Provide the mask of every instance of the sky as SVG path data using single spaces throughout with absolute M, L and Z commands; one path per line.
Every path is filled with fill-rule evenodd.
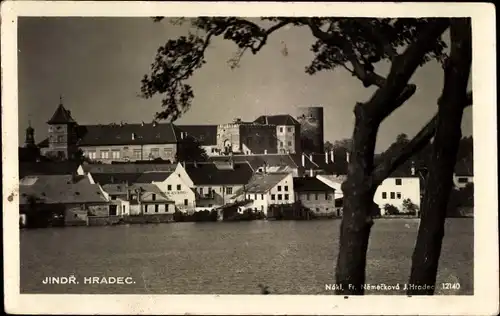
M 137 123 L 152 121 L 155 113 L 161 110 L 160 97 L 147 100 L 139 97 L 142 76 L 148 74 L 158 46 L 189 32 L 188 25 L 173 26 L 167 22 L 155 23 L 150 18 L 138 17 L 93 18 L 63 17 L 21 17 L 18 24 L 19 120 L 19 143 L 23 144 L 25 130 L 30 122 L 35 131 L 36 142 L 41 142 L 47 135 L 47 122 L 57 107 L 61 95 L 65 106 L 79 124 Z M 310 47 L 314 40 L 309 29 L 304 27 L 288 27 L 273 33 L 265 47 L 256 55 L 249 53 L 244 56 L 238 69 L 231 70 L 227 62 L 238 49 L 234 43 L 220 39 L 214 40 L 207 50 L 206 63 L 190 80 L 195 95 L 191 109 L 175 122 L 179 124 L 216 124 L 232 122 L 236 118 L 250 121 L 261 115 L 293 113 L 298 106 L 324 106 L 324 139 L 331 142 L 352 136 L 354 119 L 353 110 L 355 103 L 367 101 L 374 92 L 375 88 L 366 88 L 342 68 L 310 75 L 304 73 L 313 56 Z M 441 92 L 443 81 L 443 70 L 437 63 L 431 62 L 417 70 L 410 81 L 418 86 L 416 94 L 382 123 L 377 140 L 377 152 L 385 150 L 401 132 L 411 137 L 416 134 L 437 111 L 436 101 Z M 472 111 L 469 107 L 464 114 L 462 132 L 464 136 L 472 134 Z M 389 63 L 376 64 L 377 71 L 385 76 L 388 72 Z M 286 58 L 281 52 L 286 45 L 288 52 Z

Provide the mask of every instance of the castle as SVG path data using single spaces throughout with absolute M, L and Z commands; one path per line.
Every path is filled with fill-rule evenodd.
M 42 155 L 62 159 L 71 159 L 81 150 L 88 159 L 105 163 L 116 161 L 131 161 L 161 159 L 175 161 L 176 153 L 183 140 L 190 137 L 198 141 L 209 156 L 237 155 L 323 153 L 323 107 L 309 107 L 299 108 L 295 117 L 288 114 L 260 116 L 252 122 L 244 122 L 239 118 L 230 123 L 215 125 L 181 125 L 157 122 L 133 124 L 123 123 L 117 124 L 79 125 L 60 100 L 60 102 L 51 118 L 47 121 L 48 129 L 48 137 L 37 145 Z M 26 132 L 26 146 L 35 146 L 34 131 L 31 125 Z

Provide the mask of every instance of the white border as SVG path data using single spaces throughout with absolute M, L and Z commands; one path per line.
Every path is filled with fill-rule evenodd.
M 355 315 L 371 314 L 426 315 L 436 314 L 447 315 L 492 315 L 498 313 L 499 278 L 498 272 L 497 193 L 497 175 L 496 126 L 496 41 L 495 8 L 494 4 L 478 3 L 316 3 L 260 3 L 172 2 L 168 3 L 148 2 L 80 2 L 8 1 L 1 4 L 2 104 L 2 132 L 4 251 L 5 309 L 9 313 L 38 314 L 42 313 L 61 314 L 218 314 L 286 314 L 291 315 L 332 314 Z M 155 16 L 159 15 L 180 16 L 277 16 L 357 16 L 389 17 L 446 16 L 450 17 L 471 16 L 473 23 L 473 76 L 474 106 L 473 115 L 475 191 L 475 222 L 474 296 L 436 296 L 432 297 L 372 296 L 342 298 L 337 296 L 291 295 L 268 296 L 262 295 L 42 295 L 19 295 L 19 257 L 18 202 L 18 137 L 12 137 L 18 134 L 17 49 L 17 16 Z

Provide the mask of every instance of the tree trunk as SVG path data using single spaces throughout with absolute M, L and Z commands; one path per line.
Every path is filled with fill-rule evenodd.
M 444 234 L 444 228 L 447 206 L 451 189 L 453 185 L 453 175 L 461 134 L 461 127 L 463 112 L 467 102 L 467 86 L 469 77 L 472 55 L 472 47 L 470 19 L 453 19 L 450 30 L 451 44 L 450 57 L 445 66 L 445 81 L 442 96 L 439 102 L 438 120 L 424 198 L 422 204 L 420 227 L 412 260 L 412 266 L 409 284 L 414 286 L 408 290 L 408 295 L 430 295 L 434 294 L 438 265 Z
M 337 289 L 336 294 L 349 295 L 363 295 L 364 291 L 362 286 L 365 282 L 365 276 L 366 256 L 372 223 L 371 210 L 373 202 L 374 191 L 371 184 L 371 174 L 373 167 L 374 151 L 379 123 L 372 120 L 364 113 L 362 104 L 357 104 L 355 108 L 356 119 L 353 137 L 353 145 L 351 151 L 347 182 L 343 182 L 342 189 L 344 196 L 343 217 L 341 226 L 340 241 L 340 246 L 336 269 L 336 283 L 341 287 Z

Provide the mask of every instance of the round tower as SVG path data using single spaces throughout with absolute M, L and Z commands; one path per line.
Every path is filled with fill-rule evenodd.
M 297 113 L 297 119 L 300 124 L 300 131 L 301 147 L 303 152 L 308 153 L 324 153 L 324 116 L 323 107 L 302 107 L 298 108 Z

